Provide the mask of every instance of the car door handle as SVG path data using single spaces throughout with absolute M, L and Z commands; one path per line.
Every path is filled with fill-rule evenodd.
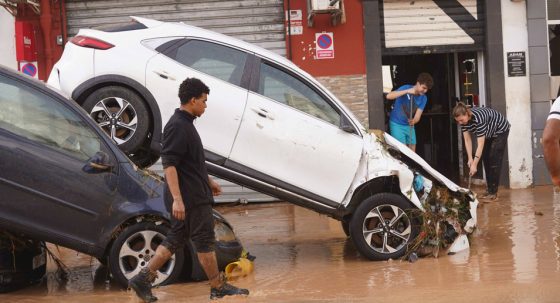
M 261 117 L 271 119 L 269 120 L 274 120 L 273 114 L 272 116 L 267 110 L 260 108 L 252 108 L 250 109 L 256 113 Z
M 161 78 L 170 80 L 174 81 L 175 79 L 175 77 L 174 77 L 167 72 L 165 71 L 153 71 L 153 72 L 161 77 Z

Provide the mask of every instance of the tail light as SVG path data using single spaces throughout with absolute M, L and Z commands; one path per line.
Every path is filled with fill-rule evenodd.
M 69 41 L 72 43 L 79 46 L 84 47 L 96 49 L 105 50 L 112 48 L 114 45 L 104 41 L 97 39 L 85 36 L 75 36 Z

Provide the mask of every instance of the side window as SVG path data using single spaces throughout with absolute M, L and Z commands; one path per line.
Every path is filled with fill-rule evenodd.
M 338 126 L 340 123 L 340 114 L 321 96 L 303 82 L 289 74 L 267 64 L 261 63 L 260 70 L 259 89 L 258 93 L 311 115 L 320 119 Z
M 15 80 L 0 76 L 0 109 L 0 128 L 12 133 L 44 145 L 49 146 L 80 160 L 87 160 L 100 150 L 101 143 L 99 137 L 81 117 L 53 98 L 42 93 Z
M 187 66 L 238 86 L 240 85 L 247 54 L 241 51 L 230 48 L 220 45 L 208 42 L 195 40 L 190 40 L 179 47 L 176 51 L 175 60 Z

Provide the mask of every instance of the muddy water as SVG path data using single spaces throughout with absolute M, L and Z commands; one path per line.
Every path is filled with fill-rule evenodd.
M 397 261 L 381 262 L 370 262 L 361 257 L 346 238 L 338 222 L 302 208 L 283 203 L 228 207 L 219 207 L 221 211 L 234 226 L 237 234 L 249 251 L 257 257 L 253 274 L 237 280 L 235 284 L 249 288 L 252 293 L 248 298 L 223 299 L 227 302 L 277 302 L 281 301 L 304 302 L 512 302 L 560 302 L 560 195 L 555 195 L 551 187 L 539 187 L 534 189 L 502 191 L 498 202 L 482 205 L 479 209 L 479 228 L 473 236 L 471 250 L 456 255 L 422 259 L 414 263 Z M 68 282 L 57 281 L 54 274 L 55 267 L 49 264 L 49 276 L 43 284 L 0 296 L 0 302 L 138 302 L 131 294 L 106 281 L 106 271 L 95 259 L 62 248 L 58 254 L 71 270 Z M 162 287 L 154 290 L 161 302 L 208 302 L 208 285 L 204 282 L 191 282 Z

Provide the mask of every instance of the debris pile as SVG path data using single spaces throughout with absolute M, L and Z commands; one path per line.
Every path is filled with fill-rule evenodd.
M 405 260 L 409 260 L 412 254 L 422 257 L 430 256 L 437 257 L 443 252 L 445 252 L 458 236 L 466 233 L 461 226 L 470 226 L 467 223 L 471 217 L 469 201 L 467 194 L 460 192 L 451 192 L 445 187 L 434 186 L 431 190 L 427 186 L 418 190 L 424 210 L 413 210 L 413 217 L 419 218 L 420 227 L 418 236 L 409 246 L 407 252 L 404 257 Z M 425 180 L 424 184 L 431 184 L 430 180 Z M 417 190 L 417 183 L 415 177 L 415 190 Z M 428 189 L 429 193 L 424 192 Z

